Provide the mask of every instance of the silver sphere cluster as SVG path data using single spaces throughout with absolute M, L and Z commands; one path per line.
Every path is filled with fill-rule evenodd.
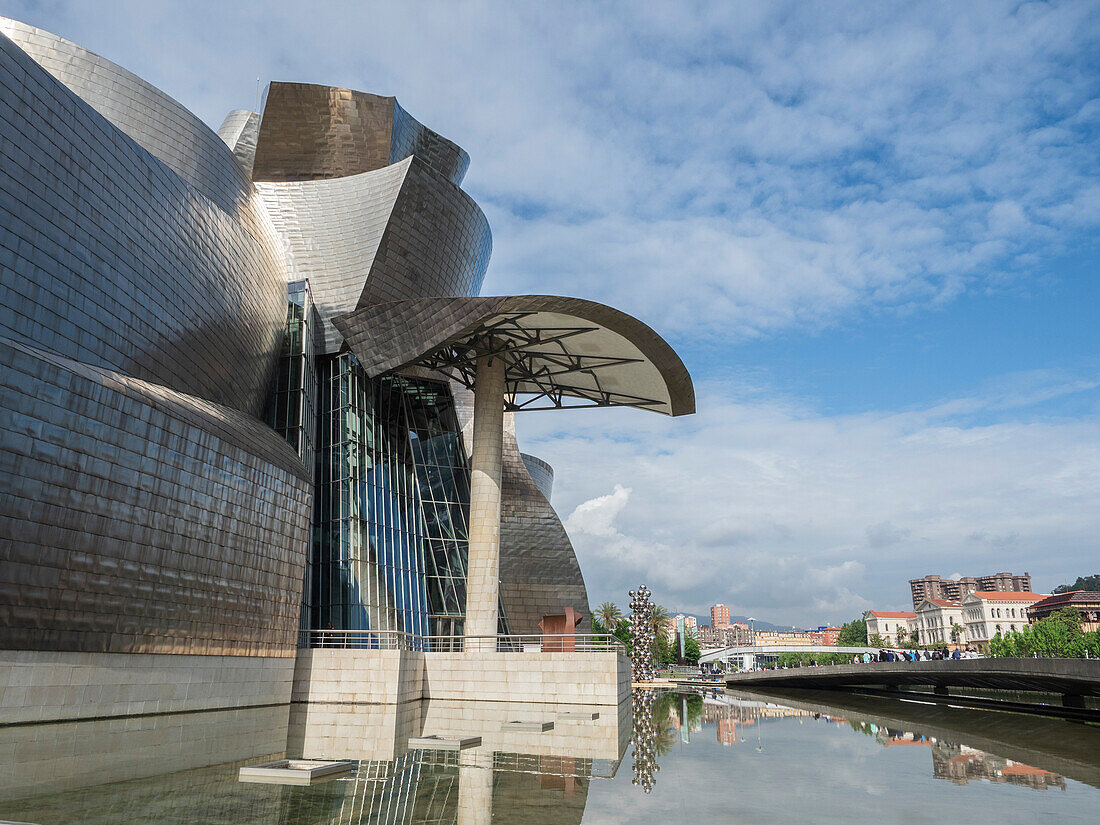
M 653 690 L 635 689 L 632 693 L 632 711 L 633 727 L 631 741 L 633 748 L 633 772 L 632 785 L 641 786 L 645 793 L 650 793 L 655 784 L 656 778 L 655 774 L 659 769 L 656 757 L 656 742 L 657 734 L 654 716 L 654 706 L 657 694 Z
M 632 671 L 633 682 L 649 682 L 654 680 L 656 676 L 652 654 L 655 638 L 652 618 L 653 608 L 648 588 L 643 583 L 637 591 L 629 591 L 631 613 Z

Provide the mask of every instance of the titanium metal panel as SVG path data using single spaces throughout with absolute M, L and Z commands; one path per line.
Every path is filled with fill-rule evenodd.
M 416 366 L 439 370 L 471 387 L 473 379 L 472 363 L 475 355 L 499 352 L 506 363 L 507 393 L 550 398 L 559 406 L 562 396 L 583 399 L 599 406 L 635 406 L 674 416 L 689 414 L 695 411 L 694 391 L 689 373 L 674 350 L 651 327 L 619 310 L 587 300 L 545 295 L 449 298 L 445 297 L 415 298 L 370 304 L 332 320 L 370 376 Z M 511 409 L 531 408 L 529 402 L 516 400 L 508 405 Z
M 260 200 L 227 147 L 209 130 L 181 136 L 183 114 L 162 124 L 144 120 L 173 116 L 174 110 L 157 97 L 141 97 L 147 88 L 100 76 L 100 62 L 84 75 L 77 46 L 9 21 L 0 30 L 15 31 L 36 54 L 42 42 L 52 43 L 43 61 L 68 67 L 74 87 L 107 87 L 106 100 L 121 107 L 123 92 L 131 93 L 123 116 L 111 109 L 117 119 L 136 118 L 179 151 L 154 157 L 0 33 L 0 302 L 6 310 L 0 318 L 0 334 L 81 362 L 113 370 L 258 415 L 262 413 L 284 326 L 286 277 L 280 246 Z
M 377 301 L 429 295 L 471 295 L 479 291 L 491 252 L 491 235 L 486 217 L 468 195 L 418 158 L 410 157 L 383 169 L 331 180 L 292 182 L 260 182 L 256 184 L 281 238 L 291 280 L 309 279 L 322 323 L 323 353 L 336 353 L 343 345 L 343 337 L 332 327 L 331 317 Z
M 251 178 L 260 124 L 260 114 L 245 110 L 233 110 L 227 116 L 218 130 L 218 136 L 224 141 L 247 174 Z
M 248 179 L 218 136 L 195 115 L 169 96 L 123 68 L 61 37 L 17 21 L 0 17 L 0 33 L 8 37 L 37 63 L 120 130 L 161 161 L 189 184 L 231 215 L 246 207 L 251 197 Z
M 398 104 L 395 98 L 333 87 L 301 83 L 271 82 L 266 91 L 252 177 L 259 181 L 297 181 L 339 178 L 377 170 L 414 155 L 431 166 L 453 184 L 460 185 L 469 164 L 469 156 L 457 145 L 419 123 Z
M 277 432 L 236 411 L 114 372 L 91 367 L 0 338 L 0 406 L 5 411 L 0 428 L 0 648 L 100 652 L 294 656 L 312 498 L 309 474 L 291 448 Z
M 522 452 L 520 456 L 529 474 L 541 493 L 549 502 L 552 497 L 552 493 L 554 477 L 554 471 L 551 465 L 538 457 Z

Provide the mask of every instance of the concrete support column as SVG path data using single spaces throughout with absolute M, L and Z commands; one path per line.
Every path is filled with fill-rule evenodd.
M 505 363 L 500 357 L 482 356 L 477 361 L 474 396 L 474 410 L 471 469 L 470 512 L 465 631 L 466 636 L 496 636 L 498 624 L 499 556 L 501 504 L 501 478 L 505 373 Z
M 457 825 L 491 825 L 493 808 L 493 782 L 494 774 L 491 754 L 480 754 L 482 748 L 461 753 L 459 759 L 459 783 L 457 819 Z

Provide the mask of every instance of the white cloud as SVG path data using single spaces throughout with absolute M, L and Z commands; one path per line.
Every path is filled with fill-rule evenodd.
M 555 499 L 568 524 L 594 602 L 624 599 L 626 591 L 644 581 L 667 606 L 703 614 L 713 601 L 729 603 L 735 612 L 777 622 L 810 625 L 844 620 L 869 607 L 900 608 L 910 601 L 906 580 L 932 572 L 975 575 L 1006 570 L 1032 572 L 1037 587 L 1048 588 L 1086 572 L 1099 553 L 1100 424 L 1097 420 L 1011 421 L 994 424 L 970 424 L 971 410 L 1002 405 L 1005 387 L 989 395 L 908 411 L 826 416 L 798 404 L 755 396 L 746 400 L 709 385 L 701 388 L 698 415 L 674 421 L 633 411 L 597 411 L 564 415 L 530 414 L 519 417 L 521 443 L 556 466 Z M 1065 380 L 1063 393 L 1092 382 Z M 1037 382 L 1030 374 L 1021 379 L 1025 387 Z
M 961 292 L 1026 276 L 1043 258 L 1071 246 L 1100 222 L 1093 136 L 1100 120 L 1100 94 L 1089 64 L 1100 32 L 1100 9 L 1080 3 L 879 4 L 838 10 L 830 3 L 615 3 L 555 7 L 493 2 L 332 3 L 320 14 L 297 2 L 213 4 L 196 14 L 194 7 L 121 0 L 110 5 L 9 3 L 8 13 L 67 35 L 147 77 L 216 125 L 229 109 L 254 104 L 254 78 L 304 80 L 396 94 L 415 116 L 463 144 L 473 158 L 466 186 L 490 214 L 497 242 L 487 290 L 572 293 L 616 304 L 664 330 L 739 338 L 792 328 L 817 328 L 874 308 L 906 309 L 950 300 Z
M 616 483 L 612 494 L 597 497 L 579 504 L 565 522 L 567 530 L 605 538 L 621 536 L 614 522 L 629 500 L 632 490 Z

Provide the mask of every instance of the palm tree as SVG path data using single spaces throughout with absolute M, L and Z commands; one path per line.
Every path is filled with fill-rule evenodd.
M 655 604 L 652 609 L 651 624 L 655 634 L 661 634 L 671 615 L 663 605 Z
M 612 632 L 616 629 L 617 624 L 622 618 L 622 614 L 619 608 L 613 603 L 606 601 L 598 606 L 594 613 L 595 617 L 603 629 L 608 632 Z

